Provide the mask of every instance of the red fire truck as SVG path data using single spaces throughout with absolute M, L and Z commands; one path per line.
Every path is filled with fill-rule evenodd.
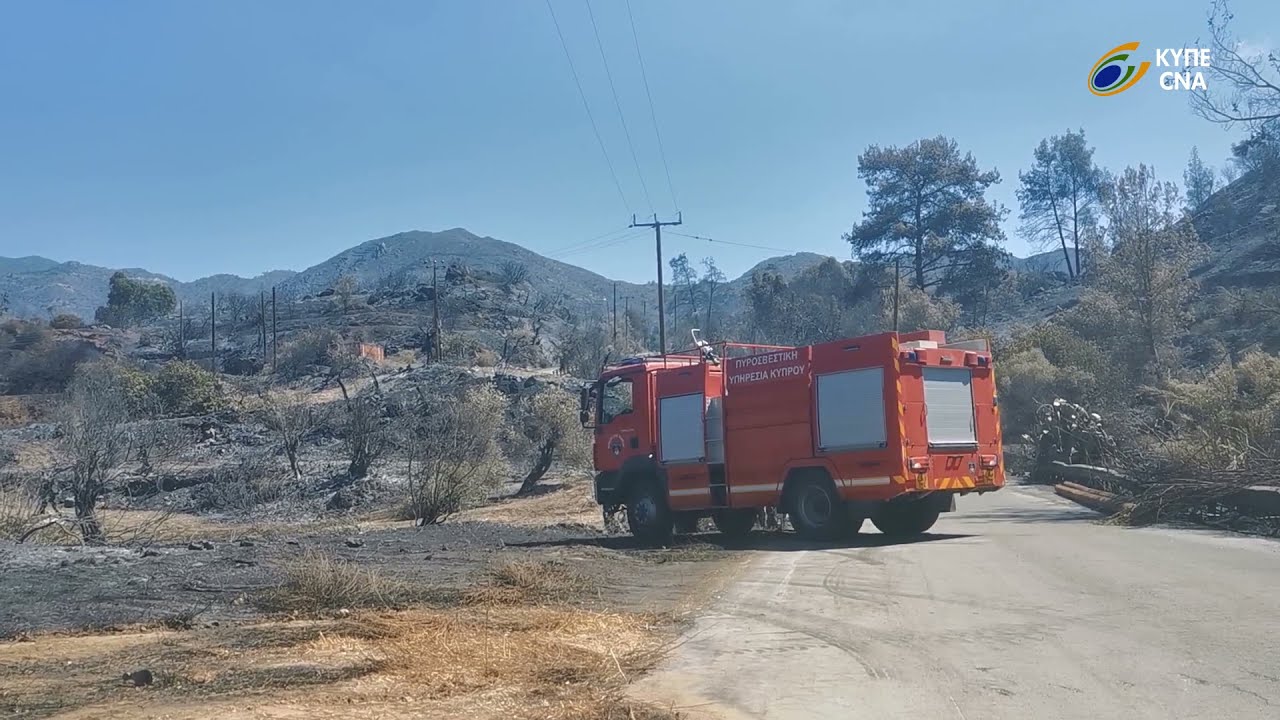
M 984 340 L 949 343 L 942 331 L 925 331 L 907 334 L 885 333 L 802 347 L 697 342 L 695 349 L 674 354 L 632 358 L 604 368 L 599 378 L 581 391 L 582 424 L 594 428 L 595 497 L 607 515 L 625 509 L 632 534 L 653 543 L 709 514 L 720 532 L 733 536 L 750 532 L 762 507 L 786 513 L 798 534 L 809 539 L 830 539 L 857 532 L 867 518 L 886 535 L 911 535 L 926 532 L 943 512 L 954 510 L 956 495 L 994 491 L 1004 485 L 1000 422 L 989 344 Z

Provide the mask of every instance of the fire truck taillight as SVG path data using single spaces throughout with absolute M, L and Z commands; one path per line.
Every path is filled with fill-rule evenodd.
M 928 457 L 915 457 L 909 459 L 909 469 L 913 472 L 923 473 L 929 470 L 929 461 Z
M 998 457 L 994 455 L 983 455 L 981 458 L 981 463 L 983 468 L 993 469 L 998 466 Z

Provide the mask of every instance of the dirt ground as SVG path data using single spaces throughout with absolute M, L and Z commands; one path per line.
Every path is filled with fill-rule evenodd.
M 587 486 L 573 482 L 532 497 L 491 504 L 441 525 L 423 528 L 372 518 L 290 528 L 222 525 L 187 518 L 178 535 L 189 542 L 158 542 L 145 547 L 92 547 L 7 543 L 0 551 L 0 716 L 29 718 L 489 717 L 541 718 L 670 717 L 666 710 L 630 705 L 620 690 L 663 652 L 687 613 L 699 605 L 742 556 L 716 544 L 717 536 L 690 536 L 665 549 L 639 549 L 628 538 L 604 535 Z M 387 579 L 402 590 L 390 607 L 283 611 L 263 602 L 317 557 Z M 495 568 L 550 568 L 570 579 L 550 595 L 531 594 L 518 577 L 514 588 L 494 584 Z M 144 668 L 153 675 L 139 688 L 124 676 Z

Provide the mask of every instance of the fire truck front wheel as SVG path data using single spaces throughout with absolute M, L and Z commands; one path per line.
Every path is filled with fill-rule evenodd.
M 928 531 L 938 520 L 940 509 L 937 503 L 921 500 L 899 501 L 885 502 L 871 518 L 876 528 L 886 535 L 900 537 L 918 535 Z
M 797 533 L 803 538 L 811 540 L 830 540 L 839 536 L 845 529 L 847 516 L 844 505 L 830 480 L 826 478 L 811 477 L 801 480 L 791 491 L 789 500 L 790 520 Z
M 658 483 L 651 480 L 640 480 L 632 484 L 628 492 L 626 505 L 628 525 L 633 536 L 644 543 L 659 544 L 668 541 L 672 533 L 674 520 L 665 500 L 664 494 L 659 491 Z

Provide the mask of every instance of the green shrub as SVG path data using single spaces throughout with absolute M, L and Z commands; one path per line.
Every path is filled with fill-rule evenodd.
M 152 380 L 152 389 L 163 413 L 171 415 L 191 415 L 212 412 L 225 406 L 225 397 L 215 375 L 190 360 L 170 361 L 163 366 Z
M 86 342 L 59 338 L 46 327 L 37 323 L 14 320 L 0 326 L 0 391 L 13 394 L 56 393 L 64 389 L 73 375 L 78 365 L 99 355 L 99 351 Z
M 1093 395 L 1095 384 L 1093 376 L 1079 368 L 1059 367 L 1048 360 L 1044 351 L 1036 346 L 1008 353 L 998 358 L 997 380 L 1000 406 L 1002 431 L 1010 438 L 1029 433 L 1035 427 L 1037 408 L 1058 398 L 1079 402 Z
M 117 326 L 127 326 L 165 315 L 176 307 L 176 297 L 172 288 L 164 283 L 131 279 L 122 272 L 116 272 L 111 276 L 107 305 L 98 308 L 95 314 L 95 319 L 101 322 Z
M 337 332 L 329 329 L 315 329 L 302 332 L 293 340 L 280 349 L 277 362 L 277 373 L 286 378 L 296 378 L 305 375 L 311 366 L 329 366 L 342 355 L 342 338 Z
M 1170 380 L 1155 392 L 1168 411 L 1167 416 L 1176 435 L 1197 437 L 1209 441 L 1216 449 L 1208 453 L 1227 461 L 1251 449 L 1261 449 L 1273 452 L 1280 448 L 1276 430 L 1280 423 L 1280 358 L 1256 351 L 1245 354 L 1235 366 L 1223 365 L 1197 380 Z

